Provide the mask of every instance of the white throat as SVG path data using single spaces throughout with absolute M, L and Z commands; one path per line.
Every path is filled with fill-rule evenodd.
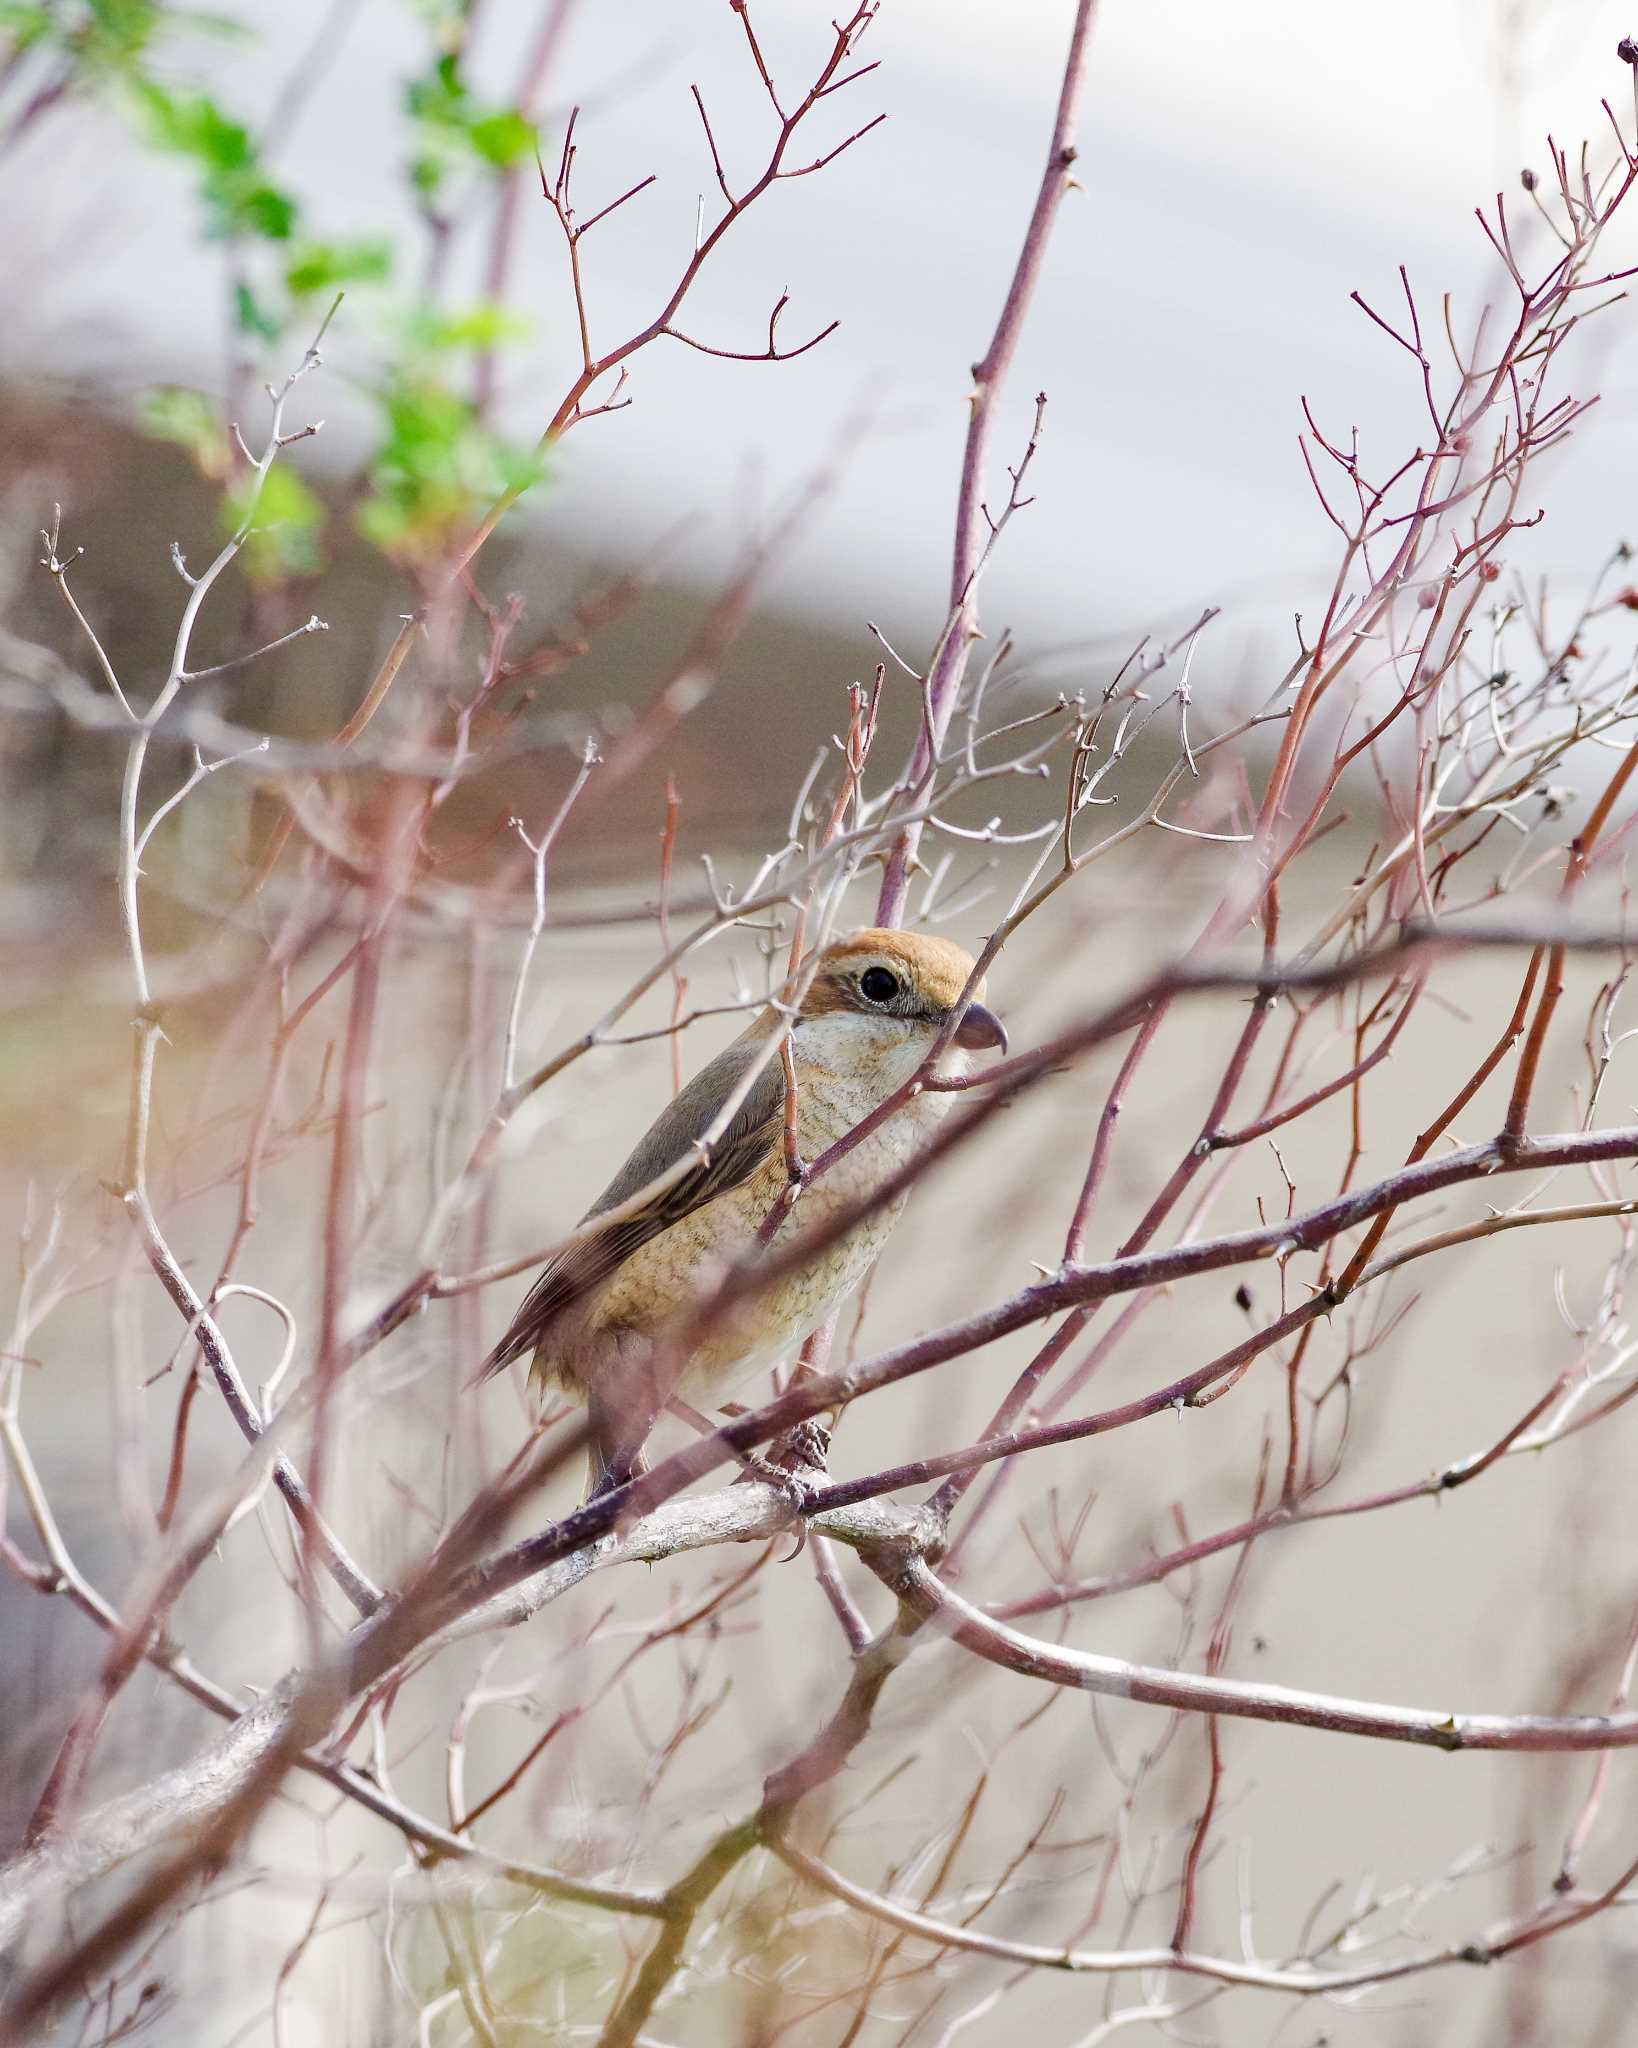
M 849 1011 L 830 1013 L 798 1023 L 792 1036 L 803 1059 L 845 1081 L 870 1076 L 871 1091 L 879 1101 L 906 1083 L 923 1064 L 937 1034 L 932 1025 L 908 1025 L 901 1020 Z M 966 1055 L 952 1046 L 940 1063 L 941 1071 L 960 1074 L 965 1068 Z

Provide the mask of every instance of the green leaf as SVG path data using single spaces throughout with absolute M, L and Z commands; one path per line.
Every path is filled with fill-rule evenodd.
M 257 497 L 253 478 L 225 495 L 222 507 L 222 526 L 230 536 L 238 532 L 249 516 L 252 522 L 240 557 L 252 582 L 264 588 L 317 570 L 322 562 L 318 543 L 326 518 L 324 506 L 292 470 L 277 465 L 268 471 Z
M 291 235 L 297 216 L 296 202 L 287 194 L 270 185 L 258 184 L 236 197 L 231 203 L 236 225 L 273 240 L 286 240 Z
M 137 96 L 155 145 L 194 164 L 200 173 L 200 191 L 215 235 L 237 234 L 277 241 L 290 237 L 298 217 L 295 199 L 265 178 L 247 129 L 224 112 L 206 93 L 172 92 L 148 79 L 137 84 Z
M 412 161 L 411 178 L 417 190 L 431 193 L 462 160 L 493 170 L 505 170 L 532 155 L 538 146 L 537 127 L 515 108 L 486 106 L 474 100 L 461 75 L 458 55 L 451 53 L 440 58 L 428 72 L 408 83 L 405 94 L 406 110 L 421 129 L 420 145 Z
M 69 29 L 65 40 L 89 69 L 128 70 L 145 54 L 162 25 L 165 10 L 155 0 L 88 0 L 84 17 Z
M 235 320 L 240 331 L 270 342 L 277 339 L 283 330 L 283 324 L 277 316 L 262 305 L 248 284 L 240 280 L 234 287 Z
M 544 463 L 534 450 L 504 441 L 478 423 L 471 405 L 433 375 L 405 373 L 378 393 L 386 429 L 371 472 L 371 494 L 358 513 L 358 524 L 364 535 L 397 559 L 418 562 L 434 561 L 497 497 L 526 490 L 544 474 Z
M 65 0 L 43 5 L 41 0 L 0 0 L 0 36 L 16 54 L 47 44 L 68 60 L 72 68 L 71 88 L 115 77 L 136 81 L 141 61 L 162 36 L 183 33 L 238 37 L 248 33 L 242 24 L 223 15 L 161 5 L 161 0 Z
M 139 399 L 139 417 L 143 431 L 150 437 L 186 447 L 206 474 L 218 478 L 228 473 L 228 442 L 214 406 L 200 391 L 175 386 L 152 389 Z
M 337 243 L 310 241 L 299 244 L 290 254 L 284 274 L 285 287 L 294 297 L 303 298 L 350 284 L 383 283 L 390 277 L 393 254 L 392 243 L 384 237 Z
M 469 308 L 445 313 L 429 308 L 420 309 L 412 318 L 408 338 L 410 353 L 433 357 L 460 349 L 488 349 L 507 341 L 526 338 L 532 330 L 530 321 L 497 302 L 482 300 Z
M 533 156 L 539 143 L 536 126 L 514 109 L 501 109 L 468 121 L 466 132 L 474 150 L 485 161 L 497 169 L 506 169 Z
M 53 16 L 46 7 L 38 5 L 12 4 L 12 0 L 0 0 L 0 33 L 4 34 L 15 53 L 22 54 L 50 36 L 54 26 Z
M 459 76 L 458 59 L 452 55 L 440 59 L 429 73 L 409 81 L 405 90 L 405 103 L 407 112 L 418 121 L 447 125 L 459 124 L 468 98 L 467 91 Z
M 162 147 L 192 159 L 204 169 L 217 172 L 242 170 L 251 164 L 253 154 L 247 129 L 230 118 L 204 93 L 174 93 L 150 81 L 144 82 L 138 95 L 147 112 L 153 139 Z

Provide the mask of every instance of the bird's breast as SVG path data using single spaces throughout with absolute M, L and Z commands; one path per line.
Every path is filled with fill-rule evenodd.
M 804 1258 L 798 1256 L 743 1314 L 731 1316 L 695 1353 L 683 1383 L 701 1397 L 789 1354 L 859 1284 L 891 1232 L 904 1205 L 907 1189 Z M 827 1236 L 835 1221 L 868 1204 L 918 1152 L 943 1108 L 942 1098 L 918 1098 L 858 1140 L 805 1189 L 775 1244 L 773 1257 L 801 1252 L 803 1237 Z M 804 1088 L 799 1071 L 798 1148 L 810 1165 L 877 1107 L 881 1097 L 864 1087 L 812 1083 Z M 712 1227 L 719 1251 L 731 1243 L 735 1256 L 753 1255 L 759 1228 L 787 1184 L 783 1150 L 779 1146 L 742 1189 L 716 1203 Z
M 777 1137 L 766 1157 L 745 1182 L 692 1212 L 634 1252 L 600 1288 L 585 1317 L 589 1367 L 555 1359 L 548 1373 L 571 1384 L 594 1378 L 602 1348 L 618 1333 L 655 1331 L 719 1281 L 731 1265 L 757 1255 L 758 1233 L 788 1184 L 783 1145 Z M 858 1284 L 890 1233 L 905 1202 L 902 1192 L 805 1259 L 799 1257 L 753 1300 L 730 1312 L 697 1345 L 681 1383 L 684 1394 L 702 1399 L 790 1352 Z M 944 1096 L 917 1096 L 856 1141 L 805 1189 L 776 1241 L 775 1257 L 800 1251 L 802 1237 L 827 1235 L 837 1219 L 869 1203 L 922 1149 L 945 1108 Z M 869 1116 L 889 1093 L 875 1074 L 841 1075 L 798 1059 L 797 1143 L 802 1160 L 810 1165 Z
M 926 1143 L 944 1108 L 943 1096 L 917 1096 L 852 1143 L 805 1188 L 788 1228 L 794 1236 L 822 1231 L 838 1217 L 869 1202 L 909 1164 Z M 879 1106 L 883 1096 L 866 1082 L 821 1074 L 812 1075 L 805 1084 L 799 1067 L 797 1136 L 802 1159 L 809 1167 L 864 1122 Z M 846 1266 L 863 1270 L 894 1225 L 906 1197 L 904 1192 L 865 1219 L 833 1251 Z

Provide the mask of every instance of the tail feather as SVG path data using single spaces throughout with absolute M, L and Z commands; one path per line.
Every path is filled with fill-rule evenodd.
M 517 1342 L 514 1333 L 509 1332 L 507 1337 L 494 1347 L 474 1373 L 470 1375 L 466 1383 L 467 1388 L 475 1387 L 496 1377 L 522 1355 L 527 1346 Z

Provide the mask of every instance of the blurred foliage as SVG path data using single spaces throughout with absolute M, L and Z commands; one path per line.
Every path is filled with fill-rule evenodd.
M 0 30 L 17 56 L 50 55 L 73 67 L 67 89 L 110 81 L 141 82 L 145 77 L 144 65 L 172 32 L 239 37 L 246 33 L 242 24 L 225 15 L 164 5 L 161 0 L 34 0 L 34 4 L 20 4 L 20 0 L 0 0 Z
M 370 471 L 370 493 L 357 513 L 360 530 L 387 554 L 412 563 L 431 563 L 455 540 L 477 506 L 488 505 L 503 495 L 518 496 L 540 479 L 545 470 L 538 451 L 514 446 L 484 427 L 472 402 L 457 390 L 453 376 L 463 353 L 498 346 L 524 330 L 503 308 L 482 304 L 455 315 L 435 314 L 424 308 L 409 323 L 396 364 L 374 386 L 383 431 Z
M 284 287 L 293 299 L 302 300 L 349 286 L 385 283 L 390 278 L 393 256 L 392 243 L 383 237 L 340 242 L 307 241 L 296 245 L 284 270 Z
M 539 146 L 536 126 L 514 108 L 486 106 L 474 99 L 461 74 L 460 57 L 453 52 L 440 56 L 427 73 L 408 84 L 404 106 L 415 128 L 417 147 L 410 166 L 411 185 L 426 199 L 441 191 L 456 172 L 475 166 L 503 172 L 532 157 Z
M 202 91 L 171 91 L 149 79 L 138 78 L 133 83 L 136 100 L 146 117 L 150 139 L 158 148 L 185 160 L 197 171 L 209 236 L 220 238 L 238 235 L 282 242 L 290 237 L 299 211 L 295 198 L 269 181 L 247 127 L 227 116 L 216 102 Z
M 267 472 L 258 495 L 249 482 L 230 489 L 224 498 L 221 516 L 225 539 L 253 519 L 240 557 L 253 583 L 261 587 L 276 586 L 295 576 L 315 574 L 322 565 L 319 543 L 326 515 L 322 502 L 290 467 L 276 465 Z
M 0 143 L 68 101 L 100 107 L 124 121 L 144 145 L 187 171 L 198 202 L 193 233 L 217 252 L 235 358 L 226 377 L 229 394 L 283 379 L 310 340 L 324 302 L 346 292 L 351 336 L 363 339 L 372 368 L 348 367 L 368 398 L 375 431 L 353 495 L 360 532 L 398 562 L 427 567 L 499 498 L 521 496 L 544 472 L 537 452 L 506 440 L 485 423 L 471 386 L 476 358 L 493 363 L 528 332 L 499 305 L 449 309 L 426 282 L 418 292 L 403 282 L 420 268 L 430 280 L 444 273 L 436 259 L 418 265 L 409 234 L 330 232 L 282 162 L 278 139 L 235 106 L 240 45 L 248 99 L 262 58 L 251 30 L 226 15 L 136 0 L 0 0 Z M 539 130 L 522 108 L 474 92 L 465 67 L 473 0 L 399 0 L 427 36 L 426 65 L 399 83 L 402 190 L 439 250 L 454 231 L 491 222 L 498 185 L 537 155 Z M 221 484 L 223 530 L 237 531 L 250 508 L 246 463 L 232 430 L 233 400 L 170 387 L 147 393 L 140 410 L 146 432 L 185 448 L 204 475 Z M 255 510 L 245 567 L 262 586 L 318 570 L 325 511 L 284 460 L 273 468 Z M 214 53 L 205 79 L 203 38 Z
M 163 387 L 145 394 L 139 416 L 148 435 L 186 448 L 203 474 L 226 485 L 219 510 L 224 539 L 237 533 L 253 515 L 242 558 L 248 574 L 259 587 L 275 586 L 293 576 L 312 574 L 321 566 L 319 543 L 326 517 L 323 503 L 287 465 L 270 468 L 257 495 L 252 476 L 235 473 L 235 453 L 215 407 L 201 393 L 182 387 Z
M 189 451 L 203 474 L 219 481 L 227 478 L 231 468 L 228 437 L 215 407 L 202 393 L 183 387 L 163 387 L 148 392 L 142 400 L 140 416 L 145 431 L 153 438 L 175 443 Z

